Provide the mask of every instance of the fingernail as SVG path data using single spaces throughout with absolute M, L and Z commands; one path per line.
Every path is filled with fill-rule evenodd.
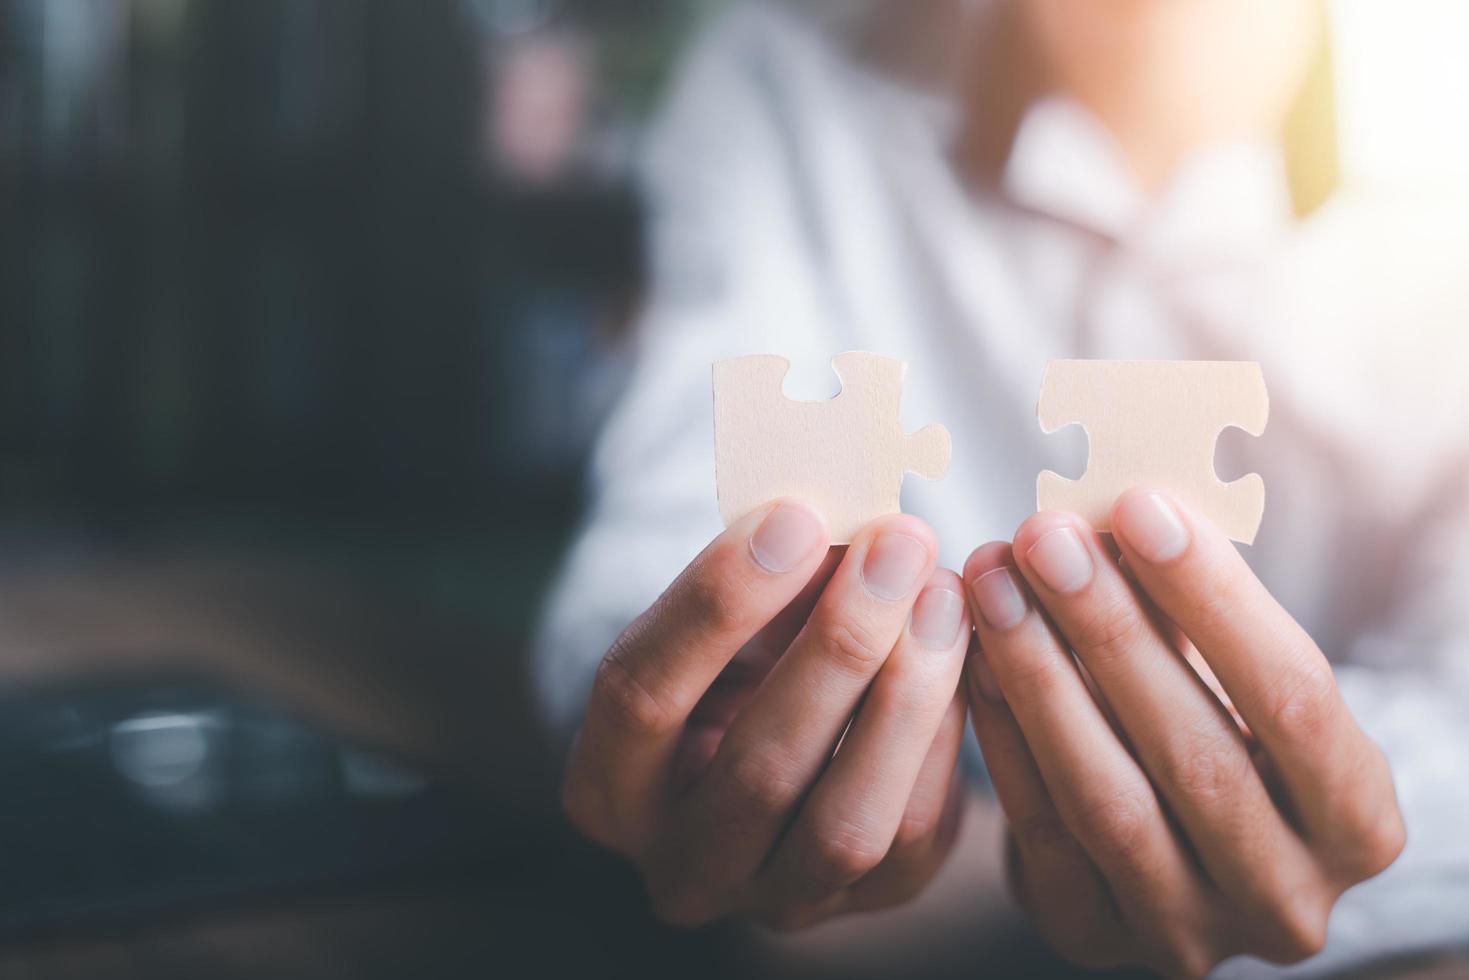
M 990 628 L 999 631 L 1008 630 L 1021 622 L 1027 614 L 1028 604 L 1014 571 L 1010 566 L 1001 566 L 983 574 L 973 581 L 971 589 L 982 618 Z
M 1123 501 L 1114 517 L 1114 529 L 1144 558 L 1155 563 L 1168 561 L 1181 555 L 1190 543 L 1190 536 L 1177 511 L 1160 493 L 1133 494 Z
M 768 571 L 775 573 L 786 573 L 799 566 L 816 548 L 825 543 L 826 531 L 819 517 L 804 505 L 784 501 L 768 514 L 750 538 L 750 551 L 756 562 Z
M 971 654 L 973 674 L 981 693 L 988 701 L 998 704 L 1004 702 L 1004 695 L 982 649 L 976 647 Z
M 914 606 L 910 624 L 910 633 L 925 647 L 936 650 L 949 650 L 958 642 L 960 630 L 963 622 L 964 604 L 963 598 L 954 591 L 944 588 L 928 588 L 920 595 Z
M 1094 569 L 1091 557 L 1076 530 L 1070 527 L 1061 527 L 1046 533 L 1029 549 L 1028 556 L 1031 566 L 1047 586 L 1055 592 L 1064 594 L 1078 591 L 1091 580 Z
M 929 556 L 928 549 L 916 539 L 900 533 L 886 533 L 878 536 L 866 555 L 862 569 L 862 578 L 869 592 L 884 600 L 897 600 L 909 594 L 926 568 Z

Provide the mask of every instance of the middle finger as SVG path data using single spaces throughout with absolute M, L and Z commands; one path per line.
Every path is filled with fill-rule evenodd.
M 902 514 L 876 520 L 857 536 L 814 609 L 807 624 L 730 727 L 713 760 L 691 794 L 676 807 L 672 860 L 681 862 L 703 890 L 728 893 L 747 881 L 758 869 L 798 803 L 830 759 L 856 708 L 900 636 L 921 586 L 933 571 L 938 549 L 932 532 L 923 522 Z
M 1211 878 L 1236 899 L 1269 903 L 1284 890 L 1302 884 L 1312 865 L 1303 843 L 1284 821 L 1255 769 L 1241 731 L 1207 685 L 1167 641 L 1152 614 L 1143 605 L 1095 531 L 1071 514 L 1045 511 L 1027 520 L 1015 535 L 1014 552 L 1018 568 L 1105 698 L 1149 775 L 1181 823 Z

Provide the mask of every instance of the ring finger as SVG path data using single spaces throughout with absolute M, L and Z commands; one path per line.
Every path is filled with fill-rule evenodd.
M 1016 849 L 1012 870 L 1016 895 L 1047 941 L 1066 958 L 1089 967 L 1114 966 L 1126 960 L 1128 934 L 1099 870 L 1057 812 L 1026 740 L 998 689 L 982 649 L 977 646 L 970 654 L 968 682 L 974 728 Z
M 1172 831 L 1147 777 L 1111 728 L 1066 649 L 1030 599 L 1029 591 L 1012 564 L 1009 546 L 993 543 L 974 552 L 966 566 L 965 577 L 975 609 L 978 640 L 998 687 L 1032 755 L 1047 792 L 1067 829 L 1081 844 L 1112 887 L 1122 914 L 1134 933 L 1147 937 L 1180 917 L 1203 916 L 1203 886 L 1190 857 Z

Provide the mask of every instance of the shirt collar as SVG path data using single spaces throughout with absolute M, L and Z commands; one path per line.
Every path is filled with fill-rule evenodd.
M 1090 111 L 1072 99 L 1053 95 L 1029 107 L 1018 129 L 999 181 L 1002 194 L 1015 204 L 1120 242 L 1126 241 L 1165 251 L 1192 244 L 1236 242 L 1278 231 L 1291 212 L 1282 150 L 1268 142 L 1243 140 L 1207 148 L 1186 159 L 1158 195 L 1150 198 L 1137 183 L 1110 132 Z

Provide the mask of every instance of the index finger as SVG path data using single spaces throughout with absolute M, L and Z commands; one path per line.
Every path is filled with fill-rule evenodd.
M 1278 770 L 1298 814 L 1313 831 L 1336 826 L 1355 809 L 1350 803 L 1366 795 L 1391 807 L 1391 795 L 1363 785 L 1363 775 L 1387 775 L 1374 770 L 1380 755 L 1354 721 L 1337 687 L 1328 660 L 1304 629 L 1283 609 L 1221 533 L 1160 494 L 1146 491 L 1129 491 L 1115 506 L 1111 524 L 1122 551 L 1147 593 L 1193 642 Z M 1367 823 L 1377 822 L 1384 814 L 1362 814 Z
M 734 523 L 701 552 L 650 608 L 622 634 L 602 660 L 573 757 L 567 788 L 567 805 L 574 818 L 587 806 L 598 811 L 593 821 L 620 820 L 656 800 L 686 720 L 701 697 L 736 653 L 798 596 L 825 556 L 829 535 L 822 515 L 801 501 L 788 499 L 772 502 Z

